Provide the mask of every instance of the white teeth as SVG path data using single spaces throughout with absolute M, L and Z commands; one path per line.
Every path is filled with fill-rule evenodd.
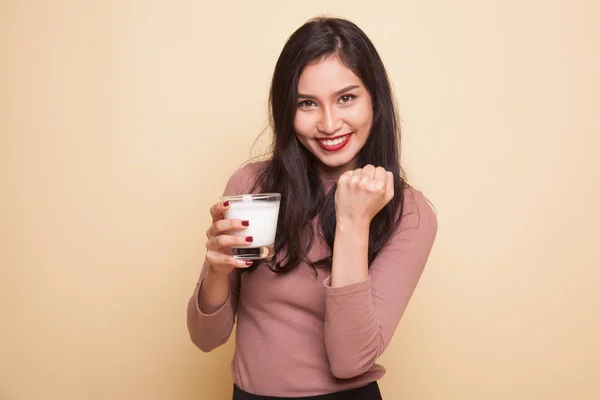
M 334 146 L 340 144 L 346 140 L 347 136 L 346 136 L 331 140 L 320 140 L 324 145 L 329 146 Z

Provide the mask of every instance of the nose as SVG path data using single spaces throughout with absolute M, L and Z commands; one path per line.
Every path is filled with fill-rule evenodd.
M 322 107 L 320 117 L 317 126 L 318 131 L 325 134 L 332 135 L 341 129 L 343 124 L 342 120 L 338 116 L 335 107 Z

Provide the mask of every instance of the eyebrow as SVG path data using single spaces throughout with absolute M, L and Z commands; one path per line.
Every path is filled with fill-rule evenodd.
M 338 96 L 346 92 L 359 87 L 358 85 L 350 85 L 348 86 L 343 88 L 333 93 L 337 96 Z M 298 97 L 301 98 L 309 99 L 314 100 L 316 99 L 316 96 L 312 95 L 298 93 Z

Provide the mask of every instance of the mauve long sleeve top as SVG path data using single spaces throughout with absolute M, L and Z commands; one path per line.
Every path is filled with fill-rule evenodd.
M 187 325 L 192 342 L 206 353 L 225 343 L 235 327 L 236 346 L 231 366 L 233 380 L 241 389 L 254 394 L 285 397 L 312 396 L 359 387 L 381 378 L 385 373 L 384 367 L 376 363 L 388 345 L 423 272 L 437 233 L 437 217 L 421 191 L 407 186 L 401 223 L 385 246 L 371 263 L 368 280 L 342 287 L 331 287 L 329 283 L 331 272 L 324 268 L 317 268 L 318 275 L 305 263 L 287 274 L 275 274 L 263 265 L 251 272 L 242 274 L 236 269 L 230 274 L 231 292 L 225 303 L 215 313 L 205 314 L 198 308 L 198 299 L 207 267 L 205 262 L 194 291 L 189 300 L 187 312 Z M 225 195 L 248 193 L 263 163 L 251 163 L 236 171 L 229 180 L 224 191 Z M 308 259 L 316 260 L 328 254 L 329 249 L 317 233 Z M 325 188 L 330 188 L 335 181 L 324 179 Z

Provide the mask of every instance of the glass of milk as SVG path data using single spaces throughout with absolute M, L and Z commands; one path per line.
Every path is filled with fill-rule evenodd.
M 227 219 L 237 219 L 249 221 L 249 226 L 242 230 L 227 233 L 234 236 L 253 237 L 253 241 L 246 245 L 233 247 L 232 251 L 235 258 L 247 260 L 259 260 L 272 258 L 274 254 L 274 245 L 279 212 L 281 195 L 278 193 L 262 193 L 260 194 L 250 194 L 222 197 L 221 201 L 229 201 L 230 205 L 223 215 Z

